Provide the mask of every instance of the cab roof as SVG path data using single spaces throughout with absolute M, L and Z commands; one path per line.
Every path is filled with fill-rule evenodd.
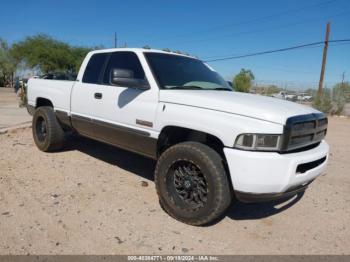
M 104 49 L 94 50 L 90 52 L 91 54 L 100 53 L 113 52 L 122 51 L 126 51 L 138 53 L 150 53 L 148 52 L 157 53 L 168 54 L 182 56 L 199 59 L 198 58 L 188 55 L 165 51 L 157 49 L 136 48 L 111 48 L 109 49 Z

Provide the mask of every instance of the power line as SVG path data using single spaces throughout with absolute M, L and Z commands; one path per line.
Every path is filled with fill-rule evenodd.
M 330 45 L 331 46 L 336 46 L 349 45 L 350 43 L 350 42 L 345 42 L 341 43 L 338 43 Z
M 202 60 L 205 61 L 209 61 L 213 59 L 214 59 L 224 58 L 234 56 L 239 56 L 242 54 L 238 53 L 233 53 L 235 54 L 229 54 L 217 56 L 203 57 Z M 322 45 L 317 45 L 313 46 L 305 46 L 304 49 L 310 49 L 322 47 Z M 350 43 L 342 43 L 343 45 L 346 44 L 350 44 Z M 340 45 L 341 45 L 341 43 L 337 44 Z M 333 45 L 336 46 L 336 44 Z
M 205 31 L 219 31 L 214 29 L 218 27 L 208 29 L 202 32 L 198 31 L 190 33 L 187 33 L 183 35 L 172 36 L 178 38 L 182 38 L 186 37 L 188 39 L 181 40 L 181 44 L 187 43 L 191 43 L 203 41 L 220 38 L 228 38 L 243 35 L 268 31 L 272 31 L 282 29 L 286 27 L 291 27 L 302 24 L 305 22 L 310 22 L 319 20 L 321 21 L 328 20 L 349 14 L 349 9 L 348 11 L 334 14 L 334 15 L 318 17 L 313 18 L 309 19 L 300 20 L 300 19 L 293 23 L 283 24 L 282 25 L 259 29 L 257 30 L 243 31 L 231 34 L 216 34 L 216 36 L 210 33 L 209 37 L 202 37 Z M 279 14 L 291 13 L 300 10 L 327 4 L 334 2 L 339 3 L 340 1 L 335 0 L 331 0 L 304 7 L 297 9 L 292 9 L 280 12 Z M 231 26 L 249 24 L 253 24 L 252 21 L 259 21 L 259 20 L 271 18 L 277 15 L 277 13 L 274 14 L 246 21 L 240 22 L 235 24 L 231 24 Z M 152 39 L 158 39 L 158 37 L 152 37 Z M 200 35 L 200 38 L 196 37 L 196 35 Z M 225 25 L 220 27 L 225 27 L 229 25 Z M 175 43 L 172 40 L 171 44 Z M 191 39 L 193 35 L 195 38 Z M 164 37 L 161 39 L 164 40 Z
M 212 60 L 207 60 L 204 62 L 212 62 L 228 60 L 235 59 L 243 58 L 247 57 L 256 56 L 267 54 L 275 53 L 279 52 L 283 52 L 293 50 L 307 47 L 312 46 L 322 45 L 326 42 L 322 41 L 318 41 L 320 42 L 316 42 L 305 44 L 299 45 L 290 47 L 277 49 L 264 51 L 254 53 L 250 53 L 246 54 L 233 56 L 221 58 L 211 59 Z M 344 39 L 332 40 L 328 41 L 331 43 L 346 42 L 350 42 L 350 37 L 349 39 Z
M 346 10 L 339 13 L 333 14 L 335 15 L 324 16 L 299 20 L 296 22 L 278 25 L 279 26 L 274 26 L 270 27 L 251 30 L 245 31 L 236 32 L 228 34 L 223 35 L 209 36 L 209 37 L 193 39 L 182 41 L 182 45 L 184 43 L 192 43 L 211 40 L 221 38 L 221 39 L 226 38 L 230 38 L 245 35 L 254 34 L 258 34 L 264 32 L 274 31 L 283 29 L 300 25 L 307 23 L 318 21 L 330 20 L 333 19 L 348 15 L 350 11 Z
M 302 70 L 296 69 L 292 69 L 277 65 L 266 64 L 266 63 L 263 65 L 254 63 L 251 67 L 263 69 L 269 71 L 279 71 L 294 74 L 296 73 L 301 74 L 305 74 L 310 75 L 316 73 L 313 71 Z M 332 74 L 332 76 L 342 76 L 342 74 Z
M 298 73 L 310 75 L 310 74 L 314 74 L 314 72 L 310 71 L 301 70 L 297 69 L 298 70 L 283 67 L 275 65 L 267 64 L 261 65 L 263 64 L 258 64 L 254 63 L 254 67 L 257 68 L 266 69 L 270 71 L 271 70 L 276 71 L 280 71 L 290 73 L 294 73 L 292 74 Z
M 200 34 L 204 33 L 217 30 L 221 28 L 224 28 L 237 26 L 249 24 L 252 24 L 266 20 L 270 20 L 271 18 L 278 17 L 282 16 L 286 14 L 297 12 L 305 10 L 312 8 L 316 8 L 322 6 L 327 5 L 333 2 L 336 2 L 336 0 L 327 0 L 329 1 L 324 1 L 319 3 L 305 6 L 298 8 L 290 9 L 279 12 L 274 13 L 269 15 L 256 18 L 253 19 L 240 22 L 229 24 L 218 26 L 212 27 L 208 29 L 196 32 Z M 191 33 L 192 36 L 195 33 Z M 187 36 L 189 35 L 185 36 L 183 37 L 189 37 Z

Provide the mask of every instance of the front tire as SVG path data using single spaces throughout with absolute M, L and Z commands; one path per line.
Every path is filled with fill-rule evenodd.
M 43 107 L 39 107 L 35 112 L 33 117 L 32 126 L 33 136 L 36 146 L 42 151 L 47 152 L 60 150 L 64 146 L 65 138 L 65 134 L 62 128 L 55 115 L 54 111 L 52 107 L 45 106 Z
M 218 153 L 209 147 L 203 144 L 195 142 L 185 142 L 173 146 L 166 150 L 160 157 L 157 163 L 155 174 L 155 182 L 158 195 L 162 206 L 167 213 L 176 219 L 187 224 L 198 226 L 207 224 L 214 221 L 224 214 L 231 202 L 231 194 L 228 180 L 222 159 Z

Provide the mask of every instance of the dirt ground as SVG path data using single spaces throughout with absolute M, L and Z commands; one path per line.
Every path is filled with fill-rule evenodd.
M 261 204 L 236 204 L 229 209 L 225 218 L 217 223 L 207 227 L 193 227 L 178 222 L 167 215 L 159 206 L 153 179 L 154 162 L 134 154 L 83 138 L 69 142 L 65 151 L 49 154 L 40 152 L 34 145 L 30 128 L 0 135 L 0 254 L 252 254 L 350 254 L 350 119 L 342 118 L 330 118 L 327 140 L 331 147 L 330 161 L 327 173 L 316 180 L 303 196 L 281 203 L 276 202 Z
M 19 107 L 20 99 L 15 93 L 13 88 L 6 88 L 0 87 L 0 133 L 4 129 L 12 126 L 21 124 L 26 122 L 31 121 L 31 116 L 27 112 L 26 108 L 22 107 Z

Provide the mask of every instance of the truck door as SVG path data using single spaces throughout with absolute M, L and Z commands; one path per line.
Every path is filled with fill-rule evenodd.
M 95 97 L 94 112 L 93 117 L 95 136 L 100 140 L 149 156 L 154 156 L 156 149 L 156 145 L 155 132 L 153 128 L 156 112 L 158 100 L 158 89 L 153 87 L 147 90 L 143 90 L 122 86 L 113 85 L 111 81 L 111 74 L 114 69 L 122 69 L 127 70 L 133 74 L 133 78 L 147 80 L 147 78 L 138 56 L 135 52 L 125 51 L 117 51 L 110 54 L 107 62 L 105 66 L 104 73 L 99 85 L 96 86 L 95 92 L 99 94 L 98 98 Z
M 95 138 L 94 126 L 91 120 L 96 116 L 95 111 L 95 107 L 96 101 L 99 97 L 99 82 L 102 75 L 103 69 L 108 57 L 108 53 L 96 53 L 91 56 L 85 69 L 82 79 L 78 79 L 73 88 L 71 96 L 71 116 L 72 126 L 81 134 L 90 137 Z

